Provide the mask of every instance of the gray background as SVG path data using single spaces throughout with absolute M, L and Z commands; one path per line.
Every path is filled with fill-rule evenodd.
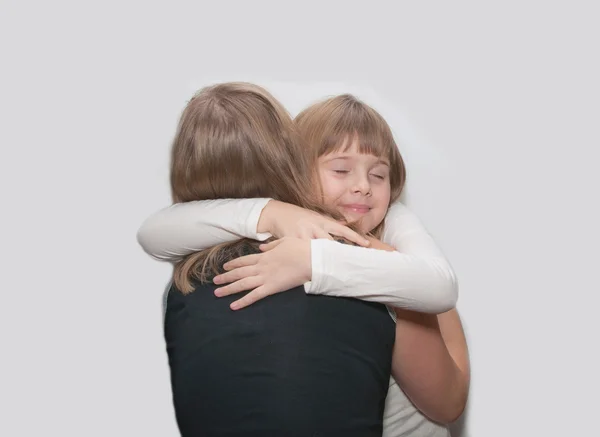
M 340 91 L 355 92 L 387 116 L 408 163 L 409 183 L 405 200 L 421 218 L 455 267 L 460 283 L 459 307 L 468 334 L 473 370 L 470 404 L 454 435 L 481 437 L 595 435 L 598 380 L 597 338 L 593 338 L 598 297 L 598 192 L 599 50 L 598 3 L 523 1 L 491 2 L 291 2 L 2 2 L 0 16 L 0 170 L 3 210 L 1 226 L 3 303 L 0 307 L 0 334 L 4 351 L 0 373 L 1 435 L 126 436 L 176 436 L 162 332 L 160 298 L 171 267 L 151 260 L 138 247 L 134 236 L 144 217 L 168 204 L 168 150 L 180 112 L 197 87 L 220 80 L 250 80 L 267 86 L 295 113 L 310 98 Z

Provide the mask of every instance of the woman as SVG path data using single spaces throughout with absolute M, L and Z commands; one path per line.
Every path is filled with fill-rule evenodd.
M 165 333 L 177 423 L 183 436 L 265 436 L 269 435 L 306 436 L 318 435 L 377 436 L 382 433 L 382 417 L 387 389 L 395 328 L 384 305 L 351 299 L 311 298 L 299 287 L 252 306 L 242 313 L 232 313 L 228 308 L 234 298 L 215 298 L 211 279 L 222 270 L 223 263 L 241 255 L 257 252 L 258 241 L 239 239 L 190 254 L 175 266 L 174 285 L 168 296 L 165 319 Z M 171 171 L 172 198 L 177 202 L 219 198 L 268 197 L 318 211 L 327 212 L 313 197 L 309 168 L 291 118 L 274 98 L 262 88 L 248 84 L 229 83 L 203 89 L 192 99 L 184 110 L 172 148 Z
M 311 282 L 305 284 L 306 292 L 355 297 L 424 312 L 444 312 L 451 308 L 438 303 L 445 289 L 455 289 L 454 275 L 441 253 L 415 217 L 402 204 L 395 204 L 386 217 L 384 239 L 406 254 L 375 252 L 355 247 L 342 246 L 328 240 L 314 240 L 303 243 L 310 246 L 303 274 L 289 274 Z M 415 404 L 436 421 L 447 423 L 456 418 L 465 406 L 469 373 L 464 336 L 456 310 L 447 312 L 435 318 L 397 310 L 399 317 L 395 355 L 395 375 Z M 209 242 L 226 240 L 236 234 L 260 238 L 263 231 L 280 237 L 294 233 L 314 236 L 331 226 L 331 221 L 326 219 L 320 221 L 311 214 L 303 216 L 308 225 L 299 226 L 300 230 L 290 231 L 289 216 L 301 213 L 294 208 L 274 202 L 238 200 L 176 205 L 160 212 L 148 220 L 140 230 L 139 239 L 146 249 L 158 257 L 166 258 L 186 252 L 188 246 L 200 248 Z M 300 130 L 310 147 L 307 151 L 319 173 L 322 188 L 331 193 L 329 201 L 333 206 L 341 178 L 326 178 L 332 174 L 360 173 L 354 164 L 348 165 L 348 156 L 334 156 L 353 144 L 347 140 L 358 134 L 358 148 L 352 157 L 356 162 L 362 154 L 378 158 L 383 154 L 374 146 L 387 144 L 388 161 L 402 162 L 393 156 L 397 150 L 386 122 L 370 108 L 350 96 L 339 96 L 308 108 L 297 119 Z M 229 263 L 233 271 L 215 278 L 218 283 L 236 282 L 221 289 L 217 294 L 226 295 L 248 289 L 255 289 L 240 300 L 239 309 L 265 296 L 303 282 L 282 284 L 276 273 L 300 266 L 299 261 L 287 255 L 300 253 L 301 241 L 267 245 L 270 252 Z M 446 435 L 447 430 L 420 414 L 392 380 L 386 413 L 385 435 L 403 435 L 410 428 L 414 435 Z M 390 192 L 388 203 L 397 199 L 402 188 L 403 165 L 396 165 L 396 172 L 387 172 L 390 180 L 397 176 L 395 183 L 388 181 Z M 413 367 L 430 368 L 436 383 L 423 388 L 428 377 L 406 378 L 407 374 L 419 371 Z M 421 358 L 415 358 L 414 338 L 425 338 L 432 348 L 416 347 Z M 349 221 L 365 215 L 339 205 Z M 173 234 L 174 222 L 179 223 L 179 238 L 164 239 L 163 235 Z M 382 221 L 368 231 L 379 232 L 383 226 Z

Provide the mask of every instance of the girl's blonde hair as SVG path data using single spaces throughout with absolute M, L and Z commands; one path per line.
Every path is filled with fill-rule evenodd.
M 302 145 L 292 118 L 282 105 L 266 90 L 254 84 L 241 83 L 224 83 L 204 88 L 191 99 L 182 113 L 171 151 L 171 172 L 170 177 L 172 198 L 174 203 L 200 200 L 226 198 L 271 198 L 323 213 L 333 214 L 320 205 L 314 189 L 306 148 Z M 212 276 L 221 272 L 223 263 L 233 258 L 243 255 L 250 245 L 257 246 L 257 241 L 245 239 L 219 245 L 187 256 L 174 267 L 174 283 L 184 295 L 193 290 L 192 280 L 206 281 Z
M 296 116 L 295 121 L 298 131 L 304 142 L 309 148 L 309 156 L 314 172 L 318 171 L 318 158 L 333 152 L 349 149 L 355 140 L 358 142 L 359 152 L 387 158 L 390 165 L 390 182 L 391 186 L 390 205 L 400 197 L 406 178 L 406 172 L 405 165 L 389 126 L 382 116 L 372 108 L 352 95 L 345 94 L 330 98 L 309 106 Z M 380 239 L 384 225 L 383 221 L 370 233 Z

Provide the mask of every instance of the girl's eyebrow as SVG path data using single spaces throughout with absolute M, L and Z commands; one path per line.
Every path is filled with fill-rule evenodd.
M 351 160 L 354 158 L 350 156 L 334 156 L 327 159 L 326 158 L 325 162 L 330 162 L 336 160 Z
M 336 160 L 346 160 L 346 161 L 355 159 L 355 156 L 339 155 L 338 156 L 334 156 L 324 161 L 326 162 L 330 162 Z M 376 164 L 378 165 L 381 164 L 390 167 L 390 164 L 388 160 L 384 158 L 379 158 Z

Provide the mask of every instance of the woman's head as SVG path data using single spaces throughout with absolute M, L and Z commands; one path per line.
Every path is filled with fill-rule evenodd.
M 247 83 L 224 83 L 202 89 L 190 101 L 183 111 L 172 147 L 171 162 L 171 186 L 173 202 L 226 198 L 246 198 L 269 197 L 320 212 L 327 212 L 320 204 L 316 195 L 310 172 L 310 162 L 290 115 L 272 95 L 259 86 Z M 176 265 L 174 272 L 174 283 L 181 292 L 186 293 L 193 291 L 192 280 L 206 281 L 209 277 L 222 271 L 223 263 L 243 254 L 251 242 L 247 240 L 224 244 L 189 255 Z
M 399 198 L 406 178 L 406 173 L 403 161 L 390 128 L 381 115 L 372 108 L 351 95 L 340 95 L 315 104 L 302 111 L 295 119 L 298 130 L 309 150 L 310 159 L 315 167 L 324 201 L 328 205 L 334 206 L 351 222 L 357 221 L 361 230 L 379 236 L 383 227 L 383 221 L 390 203 Z
M 224 198 L 244 198 L 269 197 L 306 207 L 310 206 L 311 182 L 305 148 L 301 146 L 297 132 L 290 115 L 272 95 L 261 87 L 248 83 L 223 83 L 201 89 L 189 102 L 182 114 L 172 148 L 171 163 L 171 189 L 174 202 Z

